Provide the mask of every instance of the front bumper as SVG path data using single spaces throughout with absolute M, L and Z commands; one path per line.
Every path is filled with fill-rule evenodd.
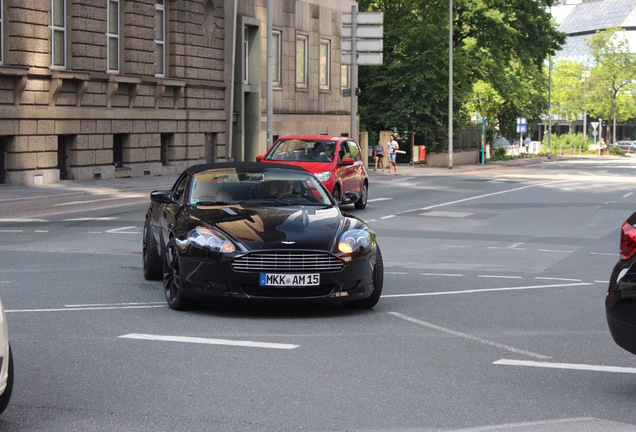
M 606 314 L 609 329 L 613 339 L 622 348 L 632 353 L 636 354 L 636 261 L 633 260 L 629 262 L 620 261 L 614 268 L 611 275 L 610 283 L 605 302 Z
M 280 271 L 237 271 L 233 269 L 231 260 L 212 260 L 200 257 L 182 256 L 180 263 L 183 293 L 188 298 L 200 301 L 224 299 L 246 299 L 307 301 L 328 300 L 341 302 L 364 299 L 370 296 L 374 290 L 373 277 L 373 268 L 375 261 L 375 252 L 371 252 L 365 255 L 345 263 L 342 270 L 325 272 L 313 271 L 300 272 Z M 309 273 L 320 273 L 320 284 L 315 286 L 263 286 L 259 285 L 261 273 L 281 273 L 286 274 Z

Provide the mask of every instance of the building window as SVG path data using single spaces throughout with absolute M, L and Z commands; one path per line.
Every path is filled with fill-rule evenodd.
M 243 65 L 243 80 L 244 84 L 249 84 L 249 27 L 245 25 L 243 35 L 243 56 L 244 60 Z
M 282 53 L 282 32 L 279 30 L 272 30 L 273 42 L 273 85 L 277 87 L 281 87 L 282 85 L 281 73 Z
M 160 152 L 160 161 L 163 166 L 167 166 L 169 161 L 169 147 L 174 145 L 174 133 L 164 134 L 166 133 L 160 135 L 160 143 L 161 147 Z
M 107 34 L 108 42 L 108 54 L 107 52 L 108 60 L 108 72 L 119 72 L 119 0 L 108 0 L 108 15 L 107 19 L 108 21 L 107 26 L 108 30 Z
M 2 35 L 3 27 L 3 16 L 2 12 L 3 8 L 3 2 L 4 1 L 0 0 L 0 66 L 3 62 L 3 55 L 2 57 L 3 51 L 3 39 Z
M 331 54 L 331 41 L 323 39 L 320 42 L 319 72 L 319 84 L 321 89 L 329 89 L 330 87 Z
M 124 134 L 113 134 L 113 163 L 116 168 L 123 168 L 123 148 Z
M 5 183 L 6 175 L 6 148 L 5 141 L 6 143 L 6 138 L 0 136 L 0 184 L 4 184 Z
M 296 39 L 296 87 L 307 87 L 307 66 L 308 36 L 306 35 L 297 34 Z
M 341 65 L 341 88 L 344 89 L 349 89 L 350 87 L 350 65 L 346 65 L 345 64 Z
M 66 66 L 65 62 L 66 54 L 65 50 L 66 42 L 66 15 L 65 0 L 51 0 L 51 38 L 52 42 L 51 57 L 51 64 L 53 68 L 63 68 Z
M 156 76 L 165 76 L 165 14 L 164 0 L 156 0 L 155 13 L 155 46 Z

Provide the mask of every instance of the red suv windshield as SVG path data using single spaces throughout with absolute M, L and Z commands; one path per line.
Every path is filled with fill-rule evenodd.
M 312 162 L 329 162 L 333 161 L 335 145 L 335 141 L 323 140 L 307 140 L 291 139 L 289 140 L 279 140 L 270 151 L 265 158 L 266 160 L 287 161 Z

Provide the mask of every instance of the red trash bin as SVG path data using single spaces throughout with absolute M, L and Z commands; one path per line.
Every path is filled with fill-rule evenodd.
M 419 162 L 425 162 L 426 156 L 426 146 L 420 145 L 419 148 Z

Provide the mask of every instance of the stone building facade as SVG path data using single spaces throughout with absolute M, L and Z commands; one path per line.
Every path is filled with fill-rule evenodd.
M 175 174 L 189 165 L 206 161 L 252 160 L 266 148 L 266 0 L 0 0 L 0 183 L 23 184 L 43 184 L 68 179 L 91 179 Z M 349 10 L 353 2 L 332 0 L 273 0 L 273 24 L 280 39 L 279 77 L 274 92 L 274 134 L 303 133 L 346 134 L 349 123 L 349 100 L 341 96 L 340 34 L 341 12 Z M 306 41 L 304 62 L 300 85 L 296 78 L 298 41 Z

